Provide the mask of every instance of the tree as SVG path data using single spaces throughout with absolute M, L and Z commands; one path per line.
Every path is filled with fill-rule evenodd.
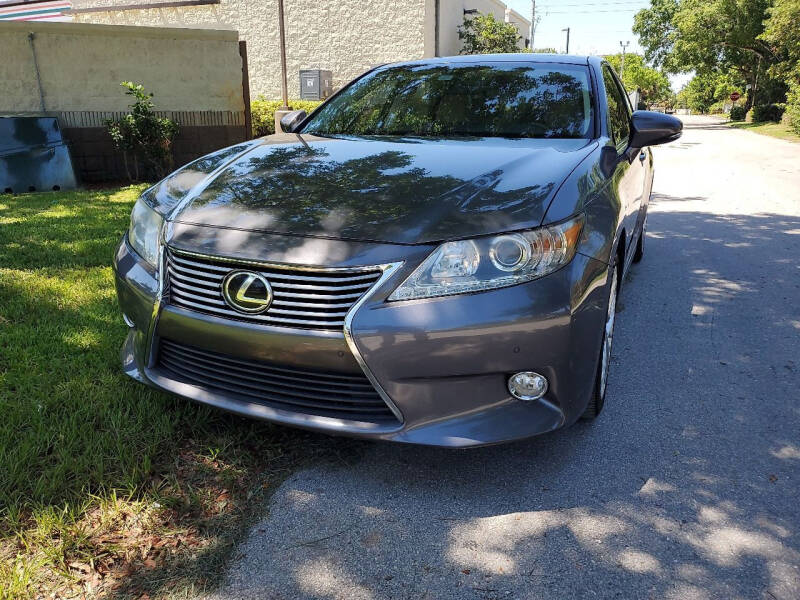
M 759 38 L 769 45 L 771 51 L 776 60 L 771 67 L 772 74 L 785 78 L 789 77 L 800 68 L 800 0 L 774 0 L 774 5 L 768 9 L 763 31 Z
M 776 58 L 775 62 L 770 68 L 770 74 L 783 80 L 788 88 L 786 113 L 789 117 L 791 127 L 800 134 L 800 0 L 775 0 L 774 4 L 768 11 L 768 17 L 764 24 L 765 28 L 760 38 L 769 44 Z
M 724 105 L 729 102 L 729 97 L 732 92 L 743 89 L 743 82 L 736 73 L 730 72 L 709 72 L 695 75 L 678 93 L 676 101 L 679 107 L 689 108 L 695 112 L 704 113 L 716 111 L 722 111 Z
M 624 71 L 622 73 L 622 81 L 625 87 L 629 92 L 637 89 L 641 90 L 642 100 L 649 105 L 665 102 L 671 97 L 671 90 L 669 80 L 663 72 L 647 65 L 642 55 L 633 53 L 625 53 Z M 622 54 L 607 55 L 605 58 L 618 73 L 620 73 L 622 58 Z
M 676 29 L 673 20 L 679 5 L 679 0 L 651 0 L 650 8 L 639 11 L 634 17 L 633 31 L 638 35 L 640 44 L 645 50 L 645 56 L 651 63 L 672 73 L 681 72 L 682 69 L 673 64 L 671 54 L 674 44 Z
M 733 71 L 751 86 L 746 101 L 749 108 L 760 85 L 770 91 L 770 87 L 765 79 L 767 70 L 775 61 L 775 55 L 768 43 L 760 37 L 764 30 L 764 23 L 771 0 L 652 0 L 650 8 L 642 10 L 635 15 L 633 31 L 640 36 L 640 42 L 646 51 L 645 56 L 669 73 L 689 72 L 694 71 L 701 74 Z M 781 90 L 774 90 L 779 95 Z
M 463 44 L 460 54 L 477 54 L 510 53 L 519 52 L 518 44 L 521 38 L 515 26 L 509 23 L 505 23 L 498 20 L 491 14 L 479 14 L 472 18 L 465 16 L 463 23 L 458 29 L 459 38 Z
M 714 88 L 710 84 L 708 76 L 698 76 L 692 78 L 686 86 L 680 91 L 682 103 L 685 103 L 686 107 L 697 113 L 707 113 L 712 105 L 715 101 Z
M 154 113 L 153 93 L 145 93 L 143 85 L 125 81 L 120 84 L 126 89 L 126 95 L 134 97 L 134 101 L 130 106 L 130 113 L 117 120 L 106 120 L 106 126 L 116 147 L 122 151 L 128 180 L 139 179 L 139 160 L 141 159 L 149 172 L 146 176 L 155 176 L 158 180 L 172 170 L 172 142 L 178 132 L 178 125 L 169 119 L 159 117 Z M 128 165 L 128 152 L 133 154 L 134 164 L 134 177 L 131 177 Z
M 709 72 L 695 75 L 689 82 L 678 94 L 678 100 L 679 104 L 699 113 L 707 113 L 716 107 L 720 111 L 722 106 L 727 100 L 731 92 L 741 88 L 741 81 L 736 79 L 731 73 L 717 73 Z

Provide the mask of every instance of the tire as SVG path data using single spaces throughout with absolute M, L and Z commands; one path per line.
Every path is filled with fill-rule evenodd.
M 647 215 L 645 214 L 640 233 L 639 237 L 633 258 L 633 262 L 638 263 L 641 261 L 644 255 L 646 231 L 647 219 Z
M 600 356 L 591 398 L 582 416 L 585 420 L 593 420 L 600 414 L 604 406 L 610 362 L 616 311 L 616 305 L 619 292 L 619 268 L 615 265 L 610 268 L 611 278 L 607 308 L 607 314 L 604 327 Z

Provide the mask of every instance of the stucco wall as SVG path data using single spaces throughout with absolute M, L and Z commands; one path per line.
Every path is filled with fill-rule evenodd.
M 40 104 L 32 51 L 28 37 L 32 31 L 47 111 L 126 111 L 130 100 L 118 83 L 125 79 L 144 84 L 147 90 L 154 92 L 157 109 L 177 111 L 242 111 L 241 61 L 238 50 L 238 37 L 235 31 L 225 31 L 85 25 L 65 23 L 0 22 L 0 46 L 2 53 L 0 64 L 0 112 L 40 111 Z
M 377 64 L 433 55 L 433 0 L 376 0 L 366 3 L 361 0 L 293 0 L 285 3 L 289 98 L 299 97 L 299 69 L 321 68 L 333 71 L 334 87 L 338 87 Z M 280 71 L 276 0 L 222 0 L 219 4 L 190 7 L 154 8 L 135 10 L 75 13 L 75 21 L 143 25 L 159 25 L 228 27 L 237 30 L 241 39 L 247 42 L 250 83 L 253 97 L 263 95 L 272 98 L 280 98 Z M 130 0 L 72 0 L 75 9 L 130 4 Z
M 522 39 L 520 40 L 519 45 L 524 48 L 525 47 L 525 41 L 530 39 L 530 20 L 511 8 L 506 10 L 505 18 L 506 22 L 510 23 L 516 26 L 519 33 Z

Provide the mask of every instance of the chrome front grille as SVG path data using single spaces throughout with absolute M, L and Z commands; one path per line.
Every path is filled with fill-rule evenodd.
M 251 264 L 224 259 L 208 258 L 167 249 L 167 297 L 170 304 L 187 309 L 232 319 L 288 327 L 323 330 L 343 330 L 346 313 L 382 276 L 381 269 L 357 270 L 340 269 L 332 270 L 319 270 Z M 222 294 L 222 281 L 230 271 L 244 269 L 262 274 L 269 282 L 273 291 L 273 300 L 268 310 L 261 314 L 249 315 L 238 312 L 227 305 Z
M 157 369 L 166 377 L 274 408 L 305 414 L 382 424 L 397 423 L 397 419 L 364 374 L 350 374 L 304 369 L 236 357 L 182 344 L 162 338 L 160 342 Z

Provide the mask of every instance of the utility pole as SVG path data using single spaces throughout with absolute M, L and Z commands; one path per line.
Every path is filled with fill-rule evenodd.
M 536 22 L 536 0 L 532 0 L 531 24 L 530 29 L 530 48 L 532 52 L 534 49 L 534 41 Z
M 288 104 L 288 89 L 287 78 L 286 55 L 285 30 L 284 23 L 284 9 L 283 0 L 278 0 L 279 35 L 280 47 L 282 95 L 282 106 L 274 112 L 275 130 L 276 134 L 282 131 L 280 123 L 281 118 L 291 110 Z
M 563 28 L 561 32 L 566 31 L 566 47 L 565 54 L 569 54 L 569 50 L 570 32 L 570 28 L 568 27 L 564 29 Z
M 625 57 L 626 50 L 627 46 L 631 43 L 628 41 L 624 42 L 620 41 L 620 45 L 622 48 L 622 53 L 620 73 L 620 79 L 622 79 L 624 71 Z
M 285 27 L 284 24 L 284 9 L 283 0 L 278 0 L 280 51 L 282 78 L 282 96 L 283 104 L 280 110 L 288 110 L 288 93 L 286 59 Z

